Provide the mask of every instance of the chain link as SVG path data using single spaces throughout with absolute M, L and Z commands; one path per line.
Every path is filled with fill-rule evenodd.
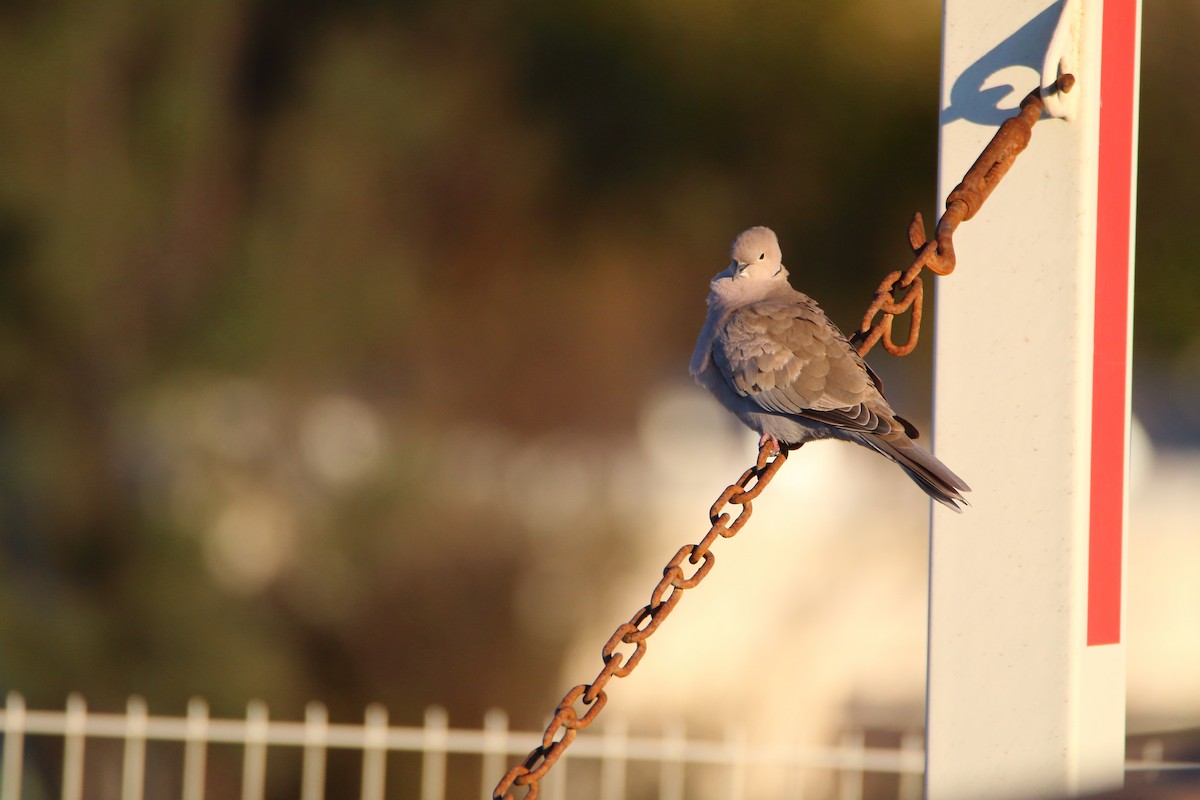
M 881 340 L 886 351 L 895 356 L 907 356 L 917 346 L 922 315 L 923 286 L 919 274 L 924 267 L 941 276 L 950 274 L 956 266 L 953 235 L 959 224 L 975 215 L 1030 141 L 1033 126 L 1041 116 L 1044 107 L 1043 92 L 1039 87 L 1021 101 L 1018 113 L 1005 121 L 963 179 L 947 197 L 946 209 L 936 226 L 935 240 L 927 241 L 922 215 L 915 214 L 908 231 L 909 242 L 916 258 L 905 272 L 894 271 L 887 275 L 880 284 L 857 332 L 851 337 L 860 355 L 864 355 Z M 908 339 L 903 345 L 894 343 L 892 331 L 894 317 L 911 309 Z M 1045 93 L 1069 92 L 1075 84 L 1074 75 L 1064 74 Z M 896 291 L 904 291 L 899 301 L 895 295 Z M 882 313 L 883 317 L 876 323 L 875 318 Z
M 535 800 L 539 792 L 539 782 L 574 739 L 577 731 L 591 724 L 607 700 L 604 688 L 613 677 L 622 678 L 631 673 L 646 653 L 648 640 L 683 597 L 683 592 L 698 585 L 715 565 L 715 556 L 709 548 L 719 538 L 730 538 L 740 530 L 752 514 L 752 503 L 786 461 L 788 449 L 775 450 L 769 442 L 760 447 L 755 465 L 744 472 L 738 480 L 723 491 L 709 511 L 710 529 L 698 544 L 682 546 L 663 569 L 663 577 L 651 592 L 650 601 L 616 629 L 602 649 L 603 667 L 592 682 L 574 687 L 560 701 L 539 745 L 525 759 L 506 774 L 493 791 L 493 800 L 513 800 L 512 787 L 526 787 L 525 800 Z M 635 645 L 632 654 L 626 657 L 616 648 L 622 644 Z M 730 505 L 742 507 L 734 519 L 725 508 Z M 579 701 L 587 710 L 581 717 L 575 709 Z M 688 574 L 684 563 L 695 568 Z
M 608 701 L 605 689 L 611 679 L 629 676 L 647 652 L 647 641 L 684 596 L 683 592 L 700 584 L 716 563 L 710 548 L 718 538 L 731 538 L 745 525 L 752 513 L 752 504 L 789 457 L 787 445 L 778 450 L 768 441 L 760 447 L 756 463 L 722 492 L 709 510 L 710 528 L 698 544 L 682 546 L 664 568 L 662 578 L 652 591 L 649 603 L 636 611 L 629 621 L 618 626 L 602 649 L 603 666 L 591 683 L 575 686 L 561 699 L 538 747 L 534 748 L 522 763 L 510 769 L 493 790 L 493 800 L 514 800 L 513 787 L 525 787 L 524 800 L 537 800 L 541 780 L 583 729 L 592 723 Z M 939 276 L 951 273 L 956 263 L 952 237 L 959 224 L 975 215 L 1030 140 L 1032 128 L 1044 110 L 1041 92 L 1036 89 L 1022 101 L 1018 114 L 1006 120 L 959 185 L 949 195 L 933 241 L 927 241 L 921 215 L 916 213 L 909 227 L 909 241 L 916 257 L 908 270 L 891 272 L 881 283 L 857 333 L 852 338 L 862 356 L 881 340 L 889 353 L 903 357 L 917 346 L 922 312 L 923 287 L 919 274 L 925 266 Z M 894 316 L 911 310 L 909 337 L 903 345 L 894 344 L 891 333 Z M 1069 92 L 1076 79 L 1063 74 L 1052 89 Z M 616 649 L 622 644 L 635 645 L 629 657 Z M 725 509 L 731 505 L 742 507 L 735 518 Z M 907 289 L 898 301 L 893 293 Z M 585 711 L 580 715 L 576 703 L 581 703 Z M 684 563 L 694 568 L 688 575 Z M 882 321 L 873 321 L 882 312 Z

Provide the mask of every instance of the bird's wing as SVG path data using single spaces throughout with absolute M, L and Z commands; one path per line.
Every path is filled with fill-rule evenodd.
M 713 360 L 731 388 L 767 411 L 795 415 L 854 431 L 885 434 L 902 425 L 880 394 L 868 368 L 839 331 L 812 300 L 796 292 L 785 299 L 758 301 L 731 312 L 724 320 L 712 345 Z

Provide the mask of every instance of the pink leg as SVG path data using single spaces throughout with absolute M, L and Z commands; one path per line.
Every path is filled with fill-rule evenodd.
M 780 445 L 777 439 L 773 436 L 764 433 L 760 435 L 759 446 L 760 450 L 766 444 L 770 443 L 770 453 L 772 456 L 778 454 L 780 451 Z

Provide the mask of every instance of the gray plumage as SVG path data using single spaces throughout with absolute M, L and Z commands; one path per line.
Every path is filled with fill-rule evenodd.
M 833 438 L 853 442 L 879 452 L 899 465 L 930 497 L 958 512 L 966 501 L 960 493 L 969 490 L 967 484 L 931 454 L 912 442 L 919 435 L 915 427 L 895 413 L 882 393 L 882 382 L 812 299 L 790 287 L 777 238 L 769 228 L 755 227 L 742 232 L 731 245 L 731 264 L 711 281 L 707 317 L 690 364 L 691 374 L 746 425 L 762 435 L 762 439 L 795 446 L 817 439 Z

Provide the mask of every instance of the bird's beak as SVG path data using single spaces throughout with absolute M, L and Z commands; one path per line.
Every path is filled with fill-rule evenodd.
M 741 273 L 748 265 L 740 263 L 735 260 L 732 260 L 728 268 L 730 274 L 735 277 Z

